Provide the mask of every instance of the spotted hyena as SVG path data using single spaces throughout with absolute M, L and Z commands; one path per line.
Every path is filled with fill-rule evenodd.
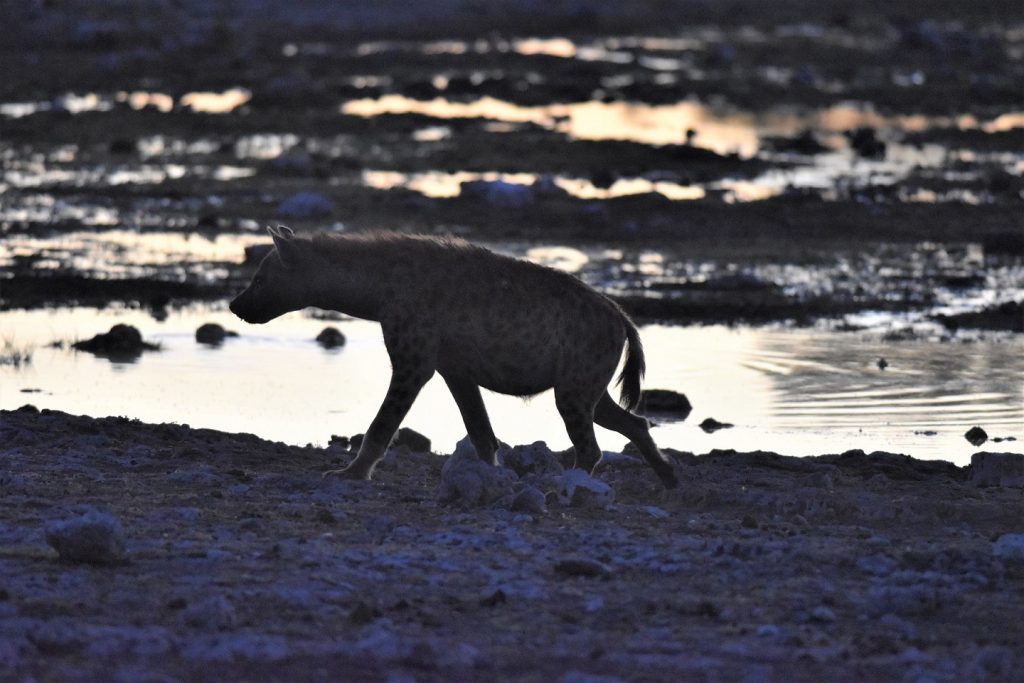
M 461 240 L 391 234 L 300 237 L 284 226 L 268 229 L 276 247 L 263 260 L 249 286 L 229 304 L 231 311 L 248 323 L 265 323 L 287 312 L 313 306 L 380 322 L 393 370 L 387 394 L 349 467 L 327 473 L 367 480 L 423 386 L 437 371 L 447 384 L 459 408 L 478 457 L 496 465 L 496 440 L 479 389 L 526 397 L 553 388 L 557 407 L 576 451 L 576 465 L 591 472 L 602 457 L 594 435 L 594 423 L 623 434 L 635 444 L 666 487 L 677 485 L 673 469 L 650 437 L 646 421 L 618 405 L 606 391 L 626 346 L 626 359 L 619 380 L 623 406 L 636 408 L 645 359 L 636 327 L 615 303 L 569 274 L 494 253 Z

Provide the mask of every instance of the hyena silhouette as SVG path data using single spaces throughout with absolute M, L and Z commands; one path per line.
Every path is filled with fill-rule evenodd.
M 626 359 L 619 379 L 622 404 L 631 409 L 637 407 L 645 361 L 637 328 L 617 304 L 571 275 L 539 265 L 502 256 L 461 240 L 392 234 L 298 237 L 288 227 L 268 228 L 276 247 L 264 257 L 249 286 L 230 303 L 230 310 L 246 322 L 262 324 L 291 311 L 313 306 L 379 322 L 393 370 L 385 399 L 365 435 L 356 457 L 347 468 L 324 473 L 368 480 L 423 385 L 437 372 L 442 376 L 456 402 L 478 457 L 495 465 L 498 445 L 479 388 L 525 397 L 553 388 L 556 404 L 576 453 L 576 465 L 591 473 L 601 458 L 593 423 L 622 434 L 635 444 L 666 488 L 677 486 L 674 470 L 651 438 L 646 420 L 619 406 L 606 391 L 626 346 Z

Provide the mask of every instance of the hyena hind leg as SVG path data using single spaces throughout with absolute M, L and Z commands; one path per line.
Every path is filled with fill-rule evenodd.
M 592 473 L 600 460 L 602 455 L 594 432 L 594 404 L 568 392 L 561 392 L 556 388 L 555 396 L 557 408 L 565 424 L 567 432 L 574 447 L 576 458 L 575 466 L 582 469 L 588 473 Z
M 675 488 L 679 483 L 671 464 L 660 451 L 650 435 L 648 425 L 645 419 L 630 412 L 618 405 L 606 391 L 595 407 L 594 420 L 599 426 L 620 433 L 637 446 L 645 460 L 653 469 L 666 488 Z

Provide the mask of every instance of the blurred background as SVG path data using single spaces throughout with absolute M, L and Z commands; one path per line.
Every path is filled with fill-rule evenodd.
M 110 1 L 16 0 L 0 7 L 0 341 L 0 408 L 23 405 L 251 432 L 296 444 L 364 431 L 387 387 L 388 363 L 375 325 L 306 311 L 257 329 L 230 317 L 225 302 L 248 282 L 266 224 L 285 223 L 300 232 L 388 230 L 462 236 L 505 253 L 569 270 L 620 302 L 641 324 L 648 350 L 648 386 L 686 393 L 695 409 L 686 421 L 663 419 L 654 436 L 665 446 L 691 451 L 767 448 L 791 455 L 881 449 L 965 463 L 976 449 L 962 434 L 979 425 L 993 438 L 983 449 L 1021 451 L 1024 426 L 1024 10 L 1016 1 L 936 2 L 650 0 L 641 2 L 429 0 L 420 2 Z M 529 402 L 488 396 L 496 431 L 504 441 L 568 443 L 548 395 Z M 453 402 L 435 380 L 406 420 L 445 452 L 465 433 Z M 70 343 L 128 323 L 161 350 L 115 359 L 74 351 Z M 219 344 L 197 344 L 194 329 L 211 321 L 240 334 Z M 312 340 L 327 323 L 343 331 L 349 343 L 326 351 Z M 736 426 L 709 434 L 697 426 L 707 416 Z M 601 445 L 619 450 L 622 438 L 604 433 Z

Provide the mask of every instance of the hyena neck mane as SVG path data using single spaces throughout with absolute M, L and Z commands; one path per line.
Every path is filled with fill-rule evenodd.
M 383 233 L 351 234 L 342 235 L 319 233 L 310 238 L 316 253 L 322 258 L 330 263 L 350 265 L 355 261 L 384 266 L 402 264 L 410 259 L 427 258 L 439 252 L 446 252 L 453 249 L 470 250 L 477 249 L 465 241 L 457 238 L 446 238 L 387 232 Z
M 310 304 L 324 309 L 335 310 L 361 318 L 380 321 L 383 307 L 396 299 L 412 300 L 438 277 L 442 275 L 453 260 L 470 253 L 489 253 L 460 239 L 389 233 L 343 235 L 316 234 L 308 240 L 313 258 L 310 266 L 300 277 L 309 278 L 314 295 Z

